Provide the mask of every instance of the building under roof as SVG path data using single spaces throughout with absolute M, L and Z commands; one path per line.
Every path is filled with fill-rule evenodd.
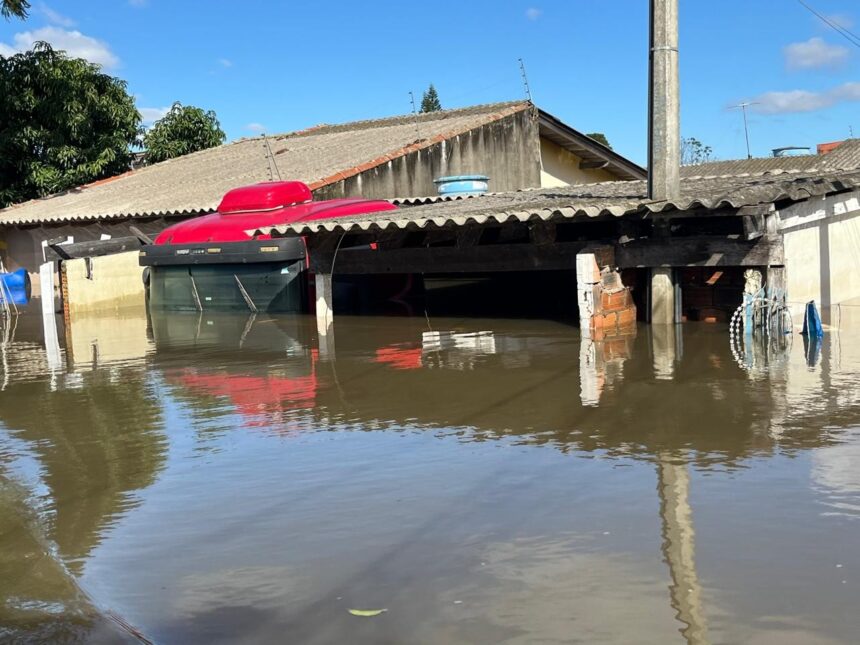
M 736 160 L 715 161 L 681 167 L 681 177 L 691 177 L 738 176 L 789 173 L 807 173 L 840 171 L 860 168 L 860 139 L 850 139 L 837 144 L 829 144 L 818 154 L 794 155 Z

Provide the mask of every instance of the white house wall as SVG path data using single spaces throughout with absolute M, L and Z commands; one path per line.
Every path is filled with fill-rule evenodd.
M 850 317 L 860 320 L 860 191 L 814 199 L 782 209 L 778 215 L 778 227 L 784 238 L 787 294 L 795 319 L 801 316 L 805 302 L 813 300 L 822 308 L 822 315 L 826 323 L 835 323 L 838 315 L 843 321 Z

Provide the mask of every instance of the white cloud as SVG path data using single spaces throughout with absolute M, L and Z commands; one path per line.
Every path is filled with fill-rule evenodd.
M 539 19 L 542 15 L 543 11 L 541 9 L 534 7 L 530 7 L 526 10 L 525 14 L 528 20 L 535 21 Z
M 83 58 L 93 63 L 99 64 L 108 69 L 116 67 L 119 63 L 119 59 L 104 42 L 85 35 L 76 30 L 67 30 L 52 26 L 48 26 L 32 31 L 19 32 L 14 35 L 12 46 L 0 42 L 0 55 L 9 56 L 15 53 L 30 50 L 37 41 L 46 41 L 56 50 L 64 50 L 70 57 Z
M 814 92 L 803 90 L 796 90 L 781 92 L 767 92 L 751 100 L 755 105 L 751 109 L 763 114 L 778 114 L 811 112 L 831 107 L 840 103 L 851 102 L 860 102 L 860 82 L 849 82 L 823 92 Z
M 256 133 L 263 133 L 266 131 L 266 127 L 260 123 L 253 122 L 246 125 L 245 128 L 246 129 Z
M 165 116 L 171 108 L 169 107 L 164 107 L 160 108 L 154 107 L 139 107 L 138 110 L 142 118 L 143 125 L 151 124 Z
M 75 26 L 76 22 L 72 19 L 63 15 L 47 6 L 46 4 L 41 4 L 38 9 L 41 14 L 52 24 L 68 28 Z
M 828 68 L 832 69 L 840 67 L 847 62 L 849 55 L 849 49 L 842 46 L 829 44 L 819 37 L 813 37 L 807 41 L 790 44 L 783 49 L 787 68 L 791 70 L 800 70 Z
M 218 61 L 219 65 L 220 65 L 225 68 L 229 68 L 233 66 L 233 62 L 231 60 L 224 58 L 219 58 Z

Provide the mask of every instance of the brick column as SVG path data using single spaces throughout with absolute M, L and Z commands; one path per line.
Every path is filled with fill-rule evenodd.
M 585 249 L 577 255 L 576 261 L 577 277 L 577 297 L 579 308 L 581 335 L 585 338 L 600 340 L 606 337 L 627 333 L 636 325 L 636 309 L 629 289 L 623 285 L 618 271 L 614 269 L 614 250 L 610 247 L 595 247 Z

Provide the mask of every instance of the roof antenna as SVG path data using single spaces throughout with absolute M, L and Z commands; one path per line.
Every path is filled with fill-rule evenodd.
M 264 132 L 262 135 L 266 149 L 267 153 L 267 161 L 269 165 L 269 178 L 271 182 L 274 179 L 272 171 L 272 167 L 273 165 L 279 181 L 282 181 L 282 179 L 278 166 L 271 149 L 267 136 Z
M 854 138 L 853 126 L 849 124 L 849 130 L 850 138 Z
M 527 100 L 531 103 L 532 102 L 532 98 L 524 64 L 523 60 L 522 58 L 518 58 L 522 79 Z
M 730 109 L 741 109 L 743 113 L 744 128 L 745 132 L 747 152 L 747 158 L 752 160 L 752 156 L 750 150 L 749 134 L 747 118 L 747 107 L 759 104 L 756 102 L 743 102 L 739 104 L 734 106 L 730 106 Z
M 409 90 L 410 101 L 411 99 L 412 112 L 415 120 L 415 124 L 417 136 L 417 140 L 420 141 L 422 137 L 420 132 L 418 114 L 416 108 L 415 100 L 413 92 Z

